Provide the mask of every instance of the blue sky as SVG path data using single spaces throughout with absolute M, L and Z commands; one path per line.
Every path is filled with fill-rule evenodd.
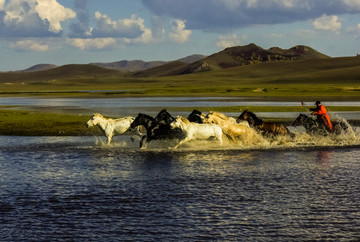
M 158 60 L 174 60 L 193 54 L 209 55 L 231 46 L 254 43 L 266 49 L 274 46 L 289 48 L 298 45 L 307 45 L 323 53 L 333 57 L 344 56 L 353 56 L 360 52 L 360 0 L 188 0 L 43 0 L 0 0 L 0 71 L 8 71 L 24 69 L 36 64 L 45 63 L 60 65 L 73 63 L 78 64 L 85 64 L 93 62 L 109 62 L 140 59 L 145 61 Z

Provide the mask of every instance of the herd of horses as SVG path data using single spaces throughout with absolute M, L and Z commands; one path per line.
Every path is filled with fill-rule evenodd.
M 155 118 L 147 114 L 139 113 L 136 118 L 129 116 L 117 119 L 104 118 L 100 113 L 94 114 L 86 124 L 86 127 L 98 126 L 107 138 L 107 144 L 110 144 L 112 137 L 116 134 L 126 134 L 130 135 L 133 142 L 135 136 L 140 136 L 140 148 L 146 148 L 149 143 L 154 140 L 175 140 L 178 142 L 174 148 L 178 148 L 181 145 L 191 140 L 206 140 L 210 138 L 215 138 L 221 145 L 223 141 L 223 135 L 231 141 L 235 141 L 241 139 L 245 139 L 248 134 L 256 132 L 266 136 L 288 136 L 293 139 L 296 135 L 290 131 L 285 125 L 271 122 L 266 122 L 256 116 L 254 113 L 247 110 L 243 111 L 238 118 L 229 117 L 222 113 L 210 111 L 207 115 L 195 109 L 189 114 L 187 118 L 179 116 L 173 117 L 165 108 L 157 114 Z M 296 126 L 302 125 L 308 134 L 316 134 L 327 135 L 329 134 L 324 125 L 312 117 L 301 113 L 291 125 Z M 334 134 L 337 135 L 348 128 L 345 123 L 340 122 L 334 124 Z

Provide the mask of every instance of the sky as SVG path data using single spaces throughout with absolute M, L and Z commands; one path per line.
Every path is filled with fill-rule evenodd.
M 156 60 L 169 61 L 195 54 L 211 55 L 228 47 L 253 43 L 265 49 L 276 47 L 287 49 L 297 45 L 307 45 L 331 57 L 354 56 L 360 53 L 360 0 L 160 0 L 0 0 L 0 71 L 22 70 L 41 63 L 60 65 L 69 64 L 86 64 L 96 62 L 113 62 L 123 60 L 138 60 L 151 61 Z

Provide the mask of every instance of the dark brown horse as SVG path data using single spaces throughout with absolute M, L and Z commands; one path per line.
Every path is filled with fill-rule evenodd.
M 252 127 L 260 131 L 264 134 L 283 135 L 288 135 L 292 137 L 293 139 L 295 136 L 295 134 L 289 131 L 289 130 L 285 125 L 281 124 L 273 123 L 269 122 L 265 122 L 260 119 L 253 113 L 249 111 L 245 110 L 236 120 L 238 123 L 242 121 L 246 121 L 249 123 L 250 127 Z
M 296 127 L 296 126 L 303 125 L 305 129 L 308 134 L 323 135 L 325 136 L 332 133 L 336 135 L 337 135 L 341 134 L 344 130 L 344 132 L 348 131 L 348 127 L 345 122 L 341 121 L 335 122 L 337 121 L 332 121 L 333 127 L 333 128 L 332 132 L 329 132 L 326 128 L 325 124 L 320 120 L 320 121 L 304 114 L 300 114 L 297 118 L 292 124 L 292 125 Z

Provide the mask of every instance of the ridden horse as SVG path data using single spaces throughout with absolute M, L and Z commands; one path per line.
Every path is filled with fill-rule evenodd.
M 327 135 L 329 132 L 326 128 L 325 124 L 323 122 L 319 122 L 318 120 L 313 118 L 310 116 L 304 114 L 300 114 L 292 124 L 292 125 L 296 127 L 296 126 L 303 125 L 305 129 L 308 134 L 314 134 Z M 342 130 L 347 131 L 348 127 L 344 122 L 332 122 L 333 126 L 333 130 L 331 133 L 338 135 L 340 134 Z
M 206 115 L 202 113 L 202 112 L 195 109 L 189 114 L 189 116 L 187 118 L 190 122 L 199 123 L 199 124 L 203 123 L 203 119 L 205 116 Z
M 265 122 L 260 119 L 253 113 L 249 111 L 245 110 L 236 120 L 237 122 L 244 121 L 242 120 L 248 121 L 249 125 L 254 128 L 260 131 L 264 134 L 283 135 L 288 135 L 293 138 L 296 137 L 294 136 L 296 135 L 289 131 L 289 130 L 286 126 L 282 124 L 278 124 L 269 122 Z
M 170 124 L 171 128 L 179 128 L 184 132 L 185 136 L 185 138 L 180 141 L 174 148 L 175 149 L 186 142 L 190 141 L 191 140 L 205 140 L 214 137 L 219 140 L 220 144 L 222 144 L 222 136 L 223 132 L 219 125 L 213 124 L 200 124 L 192 122 L 191 122 L 185 118 L 178 116 L 175 121 Z
M 136 135 L 140 136 L 140 126 L 138 129 L 134 129 L 130 128 L 131 124 L 134 120 L 134 118 L 130 116 L 125 117 L 117 119 L 105 118 L 101 114 L 97 113 L 95 113 L 86 124 L 87 129 L 88 128 L 97 125 L 107 138 L 107 144 L 110 144 L 112 138 L 115 134 L 119 134 L 120 135 L 125 133 L 126 132 L 132 134 L 131 140 L 132 138 L 133 140 L 133 136 Z
M 146 131 L 146 135 L 141 138 L 140 144 L 140 148 L 146 148 L 149 142 L 153 140 L 172 139 L 181 138 L 183 134 L 180 129 L 173 130 L 170 128 L 170 124 L 174 118 L 172 118 L 170 114 L 168 114 L 166 110 L 163 110 L 154 118 L 148 115 L 141 113 L 140 112 L 131 125 L 132 128 L 134 128 L 141 125 L 145 127 Z
M 218 125 L 222 128 L 223 132 L 227 134 L 232 140 L 234 140 L 241 137 L 245 134 L 249 132 L 253 132 L 253 131 L 246 122 L 246 125 L 241 124 L 237 123 L 235 119 L 218 112 L 214 112 L 210 111 L 209 113 L 203 120 L 204 123 L 214 123 Z

